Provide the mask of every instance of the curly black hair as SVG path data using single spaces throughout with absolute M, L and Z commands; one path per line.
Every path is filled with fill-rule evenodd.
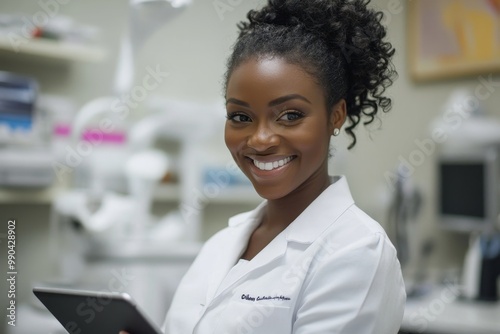
M 328 111 L 343 98 L 346 102 L 349 121 L 346 131 L 353 139 L 349 149 L 356 145 L 356 136 L 353 131 L 363 118 L 365 125 L 372 123 L 379 109 L 387 112 L 391 109 L 392 100 L 384 95 L 386 90 L 393 82 L 397 74 L 391 61 L 395 51 L 391 43 L 384 40 L 386 36 L 386 29 L 381 23 L 384 13 L 368 8 L 369 0 L 268 0 L 268 4 L 259 10 L 251 10 L 247 16 L 248 20 L 238 23 L 239 36 L 233 48 L 233 53 L 228 59 L 224 87 L 227 91 L 228 81 L 234 69 L 247 60 L 256 57 L 280 57 L 293 64 L 299 65 L 324 87 Z

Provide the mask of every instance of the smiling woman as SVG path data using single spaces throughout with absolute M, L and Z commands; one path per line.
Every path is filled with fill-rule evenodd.
M 379 110 L 388 111 L 392 101 L 383 94 L 395 75 L 391 62 L 394 51 L 391 44 L 385 41 L 386 30 L 381 24 L 382 14 L 368 8 L 368 0 L 269 0 L 268 4 L 259 11 L 250 11 L 247 22 L 239 24 L 240 34 L 228 63 L 225 86 L 227 117 L 225 132 L 225 142 L 235 161 L 264 200 L 255 210 L 230 218 L 228 227 L 208 240 L 179 286 L 163 327 L 167 334 L 210 333 L 308 334 L 312 333 L 373 334 L 389 334 L 398 332 L 404 310 L 405 292 L 400 267 L 395 250 L 381 226 L 354 205 L 345 176 L 328 176 L 329 142 L 338 135 L 346 122 L 345 132 L 352 137 L 351 147 L 356 144 L 355 128 L 361 122 L 368 124 L 375 118 Z
M 291 64 L 282 58 L 274 58 L 250 59 L 236 68 L 230 77 L 227 88 L 227 104 L 228 120 L 226 124 L 225 137 L 226 143 L 235 161 L 250 180 L 259 194 L 265 199 L 279 199 L 299 191 L 300 203 L 303 209 L 330 183 L 327 176 L 329 141 L 334 129 L 342 127 L 346 116 L 345 100 L 338 103 L 332 112 L 327 113 L 325 97 L 320 85 L 298 65 Z M 319 176 L 323 180 L 312 187 L 298 187 L 307 181 L 308 184 L 315 183 Z M 305 203 L 303 190 L 311 192 L 309 203 Z

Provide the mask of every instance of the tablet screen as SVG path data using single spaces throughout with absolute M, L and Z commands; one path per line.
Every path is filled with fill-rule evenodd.
M 145 315 L 137 306 L 128 294 L 124 293 L 113 293 L 47 288 L 34 288 L 33 291 L 37 297 L 62 325 L 69 334 L 118 334 L 120 330 L 124 330 L 132 334 L 160 334 L 162 333 Z

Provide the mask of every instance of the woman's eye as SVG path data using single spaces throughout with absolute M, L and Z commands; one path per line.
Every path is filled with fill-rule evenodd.
M 294 121 L 299 119 L 303 117 L 303 114 L 298 112 L 287 112 L 279 118 L 279 120 L 288 121 Z
M 229 114 L 227 117 L 227 119 L 232 121 L 235 122 L 241 123 L 246 122 L 251 122 L 250 116 L 249 118 L 248 116 L 241 114 Z

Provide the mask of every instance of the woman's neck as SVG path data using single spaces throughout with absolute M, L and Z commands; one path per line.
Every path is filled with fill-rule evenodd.
M 269 200 L 267 206 L 261 227 L 265 229 L 274 230 L 283 230 L 289 225 L 316 199 L 331 183 L 327 170 L 323 170 L 315 174 L 314 174 L 307 180 L 291 193 L 284 197 L 279 199 Z

